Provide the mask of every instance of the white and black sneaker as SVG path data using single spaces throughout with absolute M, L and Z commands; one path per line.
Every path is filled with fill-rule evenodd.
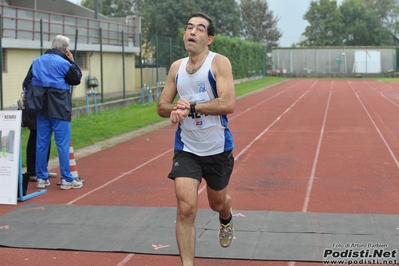
M 39 188 L 44 188 L 50 186 L 50 181 L 48 180 L 46 180 L 38 178 L 37 180 L 36 178 L 36 187 Z
M 62 179 L 61 182 L 60 189 L 63 190 L 68 190 L 72 188 L 75 189 L 83 187 L 83 183 L 81 181 L 77 181 L 74 179 L 73 181 L 69 182 L 65 181 L 67 180 Z

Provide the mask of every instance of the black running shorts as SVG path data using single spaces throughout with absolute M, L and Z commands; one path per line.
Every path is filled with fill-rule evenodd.
M 228 185 L 234 165 L 234 159 L 232 151 L 224 152 L 219 154 L 208 156 L 199 156 L 185 151 L 175 150 L 174 153 L 172 169 L 168 176 L 169 178 L 174 179 L 178 177 L 187 177 L 196 179 L 201 182 L 202 178 L 206 180 L 208 187 L 217 191 L 224 189 Z

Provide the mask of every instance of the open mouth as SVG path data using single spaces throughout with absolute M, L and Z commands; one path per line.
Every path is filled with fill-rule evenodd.
M 194 38 L 189 38 L 188 41 L 190 43 L 195 43 L 196 42 Z

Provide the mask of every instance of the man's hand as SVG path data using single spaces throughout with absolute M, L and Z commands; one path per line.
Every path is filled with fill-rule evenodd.
M 74 62 L 74 58 L 72 53 L 67 49 L 65 52 L 65 55 L 73 62 Z
M 183 98 L 180 98 L 177 103 L 175 107 L 177 109 L 185 110 L 186 109 L 190 109 L 190 102 L 187 100 Z
M 170 115 L 170 121 L 172 125 L 174 125 L 178 123 L 187 117 L 190 111 L 189 109 L 178 109 L 176 105 Z
M 190 104 L 188 100 L 182 98 L 181 97 L 175 105 L 174 104 L 173 110 L 170 115 L 170 121 L 172 125 L 174 125 L 182 120 L 187 117 L 190 112 Z

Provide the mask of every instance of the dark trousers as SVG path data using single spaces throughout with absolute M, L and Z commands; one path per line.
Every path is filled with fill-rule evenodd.
M 31 176 L 35 176 L 36 174 L 36 140 L 37 130 L 35 129 L 30 129 L 29 139 L 28 139 L 26 151 L 26 155 L 27 173 Z M 51 143 L 50 144 L 49 149 L 47 157 L 47 161 L 48 163 L 50 157 Z

